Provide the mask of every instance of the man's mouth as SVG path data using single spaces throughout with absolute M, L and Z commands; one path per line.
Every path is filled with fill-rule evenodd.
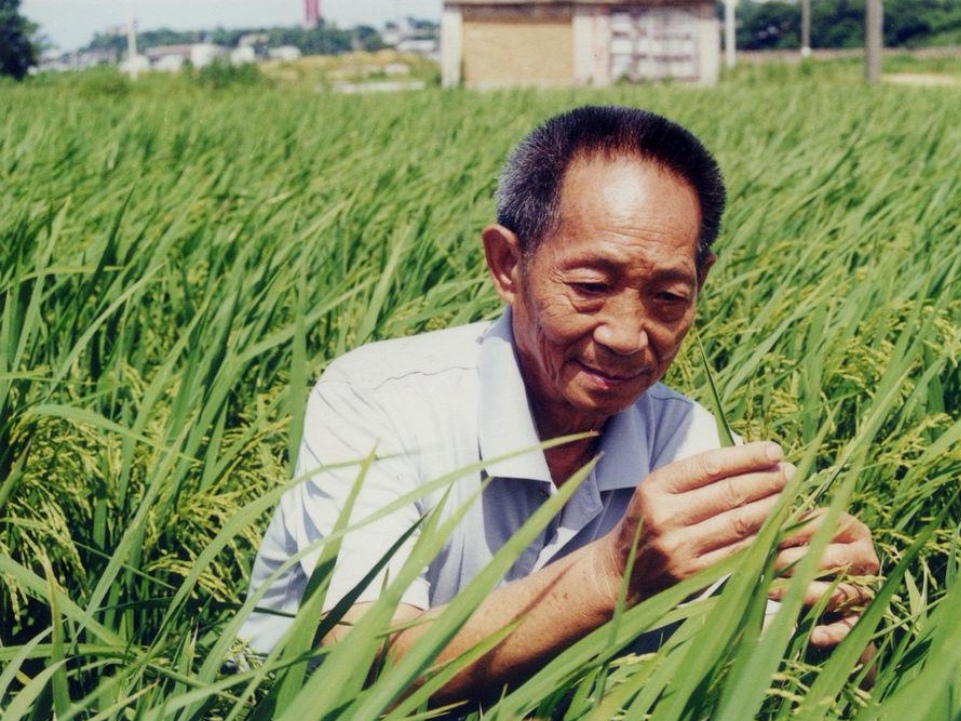
M 649 372 L 647 368 L 631 369 L 603 369 L 595 367 L 579 361 L 580 366 L 589 374 L 605 382 L 615 384 L 629 382 Z

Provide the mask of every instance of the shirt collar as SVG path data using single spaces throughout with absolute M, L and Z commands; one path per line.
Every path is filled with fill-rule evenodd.
M 496 459 L 531 447 L 535 450 L 488 464 L 486 470 L 491 476 L 526 479 L 548 483 L 552 482 L 544 453 L 535 447 L 540 444 L 514 348 L 510 306 L 489 328 L 482 339 L 480 363 L 479 444 L 482 459 Z M 643 418 L 634 404 L 611 418 L 605 426 L 600 443 L 601 458 L 594 471 L 599 491 L 633 487 L 647 472 L 649 461 L 646 446 L 642 441 L 647 435 L 643 427 Z
M 514 350 L 510 306 L 489 328 L 482 339 L 480 362 L 479 444 L 482 459 L 495 459 L 530 447 L 535 450 L 491 463 L 485 468 L 490 475 L 508 478 L 520 478 L 551 483 L 551 478 L 543 452 L 535 447 L 540 444 L 528 402 L 526 391 Z

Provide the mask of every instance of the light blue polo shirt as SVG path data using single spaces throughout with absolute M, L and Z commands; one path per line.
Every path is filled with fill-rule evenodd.
M 351 590 L 422 515 L 440 505 L 444 518 L 470 502 L 468 511 L 436 558 L 429 561 L 417 581 L 405 591 L 403 602 L 425 609 L 448 602 L 482 569 L 505 542 L 555 490 L 531 415 L 513 344 L 509 309 L 497 320 L 366 345 L 334 361 L 314 387 L 309 399 L 296 476 L 310 476 L 283 495 L 261 544 L 252 573 L 251 590 L 258 588 L 288 559 L 330 533 L 359 472 L 359 462 L 376 449 L 378 459 L 368 468 L 351 519 L 353 524 L 437 479 L 486 460 L 483 470 L 460 473 L 449 487 L 425 490 L 416 501 L 345 536 L 325 603 L 326 611 Z M 601 460 L 562 510 L 517 560 L 501 583 L 527 575 L 612 530 L 626 508 L 634 486 L 654 468 L 719 445 L 714 419 L 703 407 L 658 383 L 627 409 L 609 420 L 600 439 Z M 315 549 L 282 574 L 268 587 L 259 607 L 294 614 L 320 552 Z M 289 617 L 254 612 L 246 621 L 240 635 L 258 652 L 267 652 L 290 625 Z M 409 556 L 413 538 L 394 556 L 385 573 L 393 579 Z M 361 594 L 360 601 L 375 600 L 384 580 L 382 574 Z M 486 474 L 491 480 L 479 498 L 474 498 Z M 525 449 L 535 449 L 499 462 L 492 461 Z

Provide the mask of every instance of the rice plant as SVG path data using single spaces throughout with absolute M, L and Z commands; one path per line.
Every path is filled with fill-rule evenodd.
M 468 93 L 433 90 L 389 98 L 316 94 L 303 89 L 259 86 L 208 94 L 184 81 L 153 79 L 135 86 L 45 79 L 0 90 L 0 580 L 0 717 L 4 719 L 415 719 L 439 714 L 428 698 L 458 668 L 500 641 L 497 636 L 447 667 L 434 667 L 435 655 L 565 495 L 558 495 L 397 665 L 376 662 L 406 570 L 341 646 L 318 647 L 312 642 L 325 628 L 315 612 L 338 538 L 327 541 L 294 635 L 271 656 L 246 663 L 232 636 L 257 599 L 244 603 L 250 563 L 271 508 L 289 484 L 309 384 L 332 358 L 361 343 L 494 316 L 499 305 L 486 280 L 478 232 L 493 216 L 493 181 L 506 152 L 535 122 L 587 101 L 635 104 L 666 114 L 693 129 L 718 156 L 732 194 L 715 268 L 701 301 L 697 333 L 711 368 L 690 345 L 668 382 L 712 407 L 716 401 L 735 432 L 749 439 L 777 439 L 801 469 L 783 505 L 749 552 L 619 615 L 483 710 L 465 706 L 450 713 L 474 719 L 960 719 L 961 715 L 961 601 L 957 578 L 961 521 L 961 249 L 959 245 L 961 92 L 952 88 L 868 87 L 809 71 L 731 80 L 714 89 L 650 86 L 592 90 Z M 766 588 L 775 582 L 769 551 L 795 512 L 815 504 L 853 510 L 872 527 L 884 565 L 876 599 L 842 647 L 822 657 L 805 644 L 813 619 L 801 611 L 798 590 L 815 569 L 798 567 L 775 623 L 760 634 Z M 656 654 L 621 654 L 637 634 L 671 624 L 678 628 Z M 877 647 L 874 687 L 861 689 L 860 650 L 871 640 Z M 441 544 L 446 530 L 439 518 L 425 518 L 419 535 L 426 554 Z M 683 605 L 690 594 L 733 571 L 721 594 Z

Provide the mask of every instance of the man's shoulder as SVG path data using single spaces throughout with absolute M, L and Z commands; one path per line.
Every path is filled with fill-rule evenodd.
M 370 388 L 400 380 L 434 376 L 445 373 L 472 372 L 476 369 L 481 341 L 490 324 L 489 320 L 366 344 L 350 351 L 332 362 L 320 379 L 324 382 L 345 382 Z

